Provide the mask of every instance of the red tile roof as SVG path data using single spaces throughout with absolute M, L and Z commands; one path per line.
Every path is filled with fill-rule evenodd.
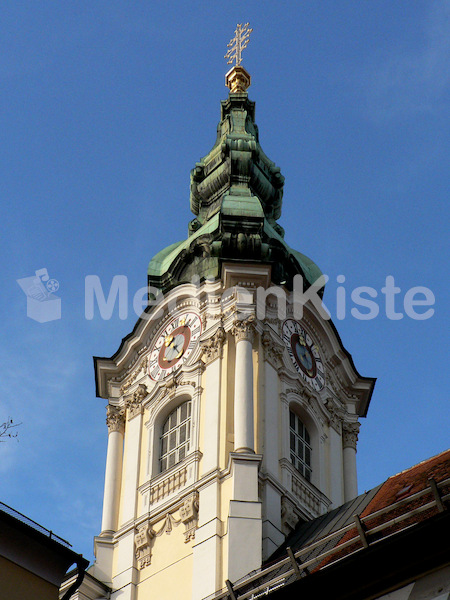
M 438 484 L 450 477 L 450 450 L 447 450 L 389 478 L 380 488 L 374 497 L 359 516 L 364 524 L 364 529 L 368 529 L 367 538 L 369 542 L 376 540 L 421 522 L 433 516 L 439 512 L 428 480 L 433 479 Z M 325 559 L 316 569 L 317 570 L 361 548 L 361 543 L 358 539 L 355 543 Z M 424 507 L 429 503 L 434 503 L 430 507 L 415 513 L 404 519 L 399 520 L 385 528 L 380 532 L 371 533 L 372 529 L 417 509 Z M 353 528 L 346 533 L 340 540 L 336 548 L 358 535 L 357 529 Z M 450 483 L 439 486 L 441 496 L 448 494 L 450 490 Z M 424 490 L 428 490 L 422 495 L 409 501 L 410 497 Z M 390 507 L 393 507 L 382 514 L 374 514 Z M 369 515 L 374 515 L 373 519 Z

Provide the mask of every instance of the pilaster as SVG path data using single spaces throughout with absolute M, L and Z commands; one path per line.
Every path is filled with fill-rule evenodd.
M 250 453 L 243 453 L 235 452 L 230 454 L 232 485 L 232 498 L 229 506 L 227 542 L 228 546 L 228 572 L 226 578 L 233 582 L 261 566 L 262 560 L 262 508 L 258 493 L 258 470 L 263 456 Z

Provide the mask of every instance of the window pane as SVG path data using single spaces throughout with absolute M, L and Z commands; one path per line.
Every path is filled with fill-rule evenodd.
M 295 452 L 295 443 L 296 437 L 295 439 L 295 434 L 291 432 L 290 435 L 290 449 Z
M 307 443 L 310 444 L 310 436 L 305 426 L 304 433 L 304 438 Z
M 189 441 L 191 428 L 190 427 L 191 401 L 187 401 L 176 408 L 168 417 L 163 425 L 160 446 L 160 468 L 162 472 L 184 459 L 190 447 Z
M 305 461 L 306 465 L 310 466 L 311 464 L 311 453 L 310 449 L 306 447 L 305 450 Z
M 290 411 L 290 459 L 292 463 L 303 476 L 310 481 L 311 477 L 311 450 L 309 433 L 300 418 L 292 411 Z

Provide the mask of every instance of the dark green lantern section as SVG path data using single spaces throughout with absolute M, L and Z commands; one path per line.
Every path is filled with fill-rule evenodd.
M 221 102 L 221 120 L 218 126 L 216 142 L 212 149 L 191 171 L 190 207 L 195 217 L 189 224 L 189 236 L 187 240 L 169 246 L 154 257 L 148 266 L 148 283 L 164 292 L 177 285 L 197 280 L 220 278 L 222 261 L 238 261 L 259 262 L 272 265 L 272 280 L 274 284 L 283 284 L 291 289 L 293 277 L 297 274 L 303 275 L 305 289 L 322 275 L 318 267 L 307 257 L 291 249 L 284 240 L 284 230 L 276 221 L 280 218 L 284 180 L 279 168 L 264 153 L 259 143 L 258 129 L 254 121 L 255 103 L 249 100 L 246 92 L 228 94 L 228 99 Z

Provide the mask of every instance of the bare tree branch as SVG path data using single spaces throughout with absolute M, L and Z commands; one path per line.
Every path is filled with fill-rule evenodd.
M 0 424 L 0 437 L 0 443 L 8 441 L 5 439 L 1 439 L 2 438 L 17 438 L 19 432 L 15 431 L 11 431 L 15 428 L 18 427 L 23 423 L 14 423 L 12 418 L 8 418 L 4 423 Z

